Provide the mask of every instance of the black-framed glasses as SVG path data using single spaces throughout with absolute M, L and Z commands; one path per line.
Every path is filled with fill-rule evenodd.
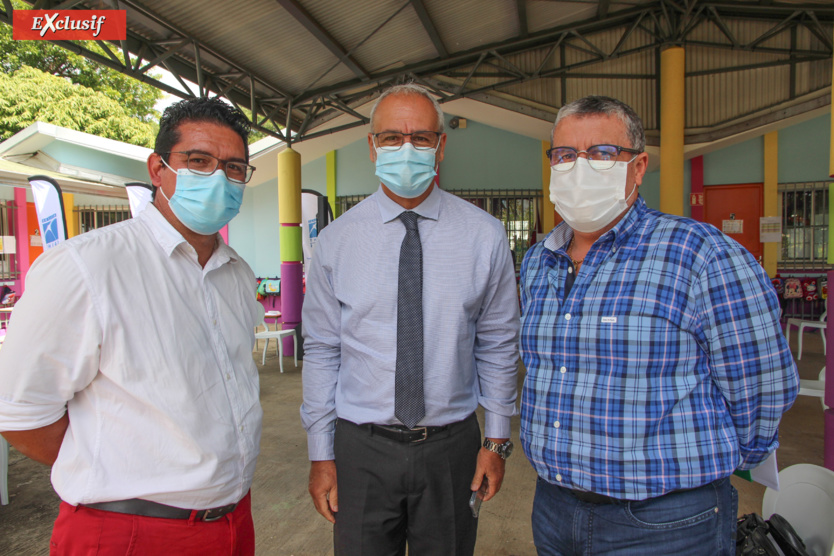
M 219 165 L 223 163 L 225 175 L 230 181 L 242 184 L 246 184 L 252 179 L 253 172 L 257 169 L 253 166 L 242 162 L 236 161 L 223 160 L 208 154 L 196 151 L 172 151 L 164 154 L 179 154 L 187 156 L 186 167 L 190 172 L 199 175 L 209 175 L 215 172 Z
M 372 134 L 375 139 L 377 147 L 395 151 L 400 149 L 406 141 L 405 138 L 409 137 L 412 145 L 415 149 L 422 150 L 429 150 L 434 149 L 438 146 L 441 133 L 433 131 L 418 131 L 411 133 L 387 132 Z
M 614 145 L 594 145 L 585 150 L 580 151 L 571 147 L 555 147 L 546 151 L 551 167 L 558 171 L 568 171 L 572 170 L 580 154 L 585 154 L 591 167 L 596 170 L 607 170 L 613 168 L 622 152 L 630 153 L 634 155 L 628 162 L 633 161 L 642 151 L 637 150 Z

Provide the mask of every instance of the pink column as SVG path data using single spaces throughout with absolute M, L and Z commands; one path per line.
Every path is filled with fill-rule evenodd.
M 27 188 L 23 187 L 16 187 L 14 190 L 14 204 L 15 208 L 14 221 L 14 234 L 16 241 L 15 267 L 19 274 L 15 282 L 15 291 L 18 297 L 22 296 L 24 292 L 25 282 L 25 278 L 30 265 L 29 252 L 28 222 L 27 199 Z
M 690 160 L 691 190 L 691 194 L 701 201 L 701 205 L 695 205 L 691 204 L 691 218 L 698 221 L 704 221 L 704 208 L 703 204 L 704 192 L 704 185 L 703 156 L 699 156 Z
M 825 404 L 828 408 L 824 413 L 824 466 L 830 470 L 834 470 L 834 349 L 826 350 L 825 392 L 824 397 Z M 834 348 L 834 344 L 830 343 L 834 340 L 834 327 L 826 327 L 826 343 Z M 827 299 L 827 309 L 832 312 L 828 314 L 834 314 L 834 296 L 830 292 Z M 834 271 L 829 270 L 827 274 L 829 284 L 834 283 Z

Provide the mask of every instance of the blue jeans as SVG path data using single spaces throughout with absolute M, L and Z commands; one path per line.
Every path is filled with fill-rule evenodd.
M 678 491 L 644 501 L 626 501 L 610 504 L 593 504 L 580 501 L 567 489 L 553 485 L 538 477 L 532 517 L 534 543 L 540 556 L 592 556 L 605 555 L 628 556 L 735 556 L 735 534 L 738 505 L 737 493 L 727 477 L 692 490 Z

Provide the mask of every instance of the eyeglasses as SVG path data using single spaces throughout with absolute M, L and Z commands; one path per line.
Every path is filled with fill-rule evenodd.
M 187 156 L 186 166 L 189 171 L 198 175 L 209 175 L 215 172 L 221 162 L 224 166 L 224 171 L 228 180 L 241 184 L 245 184 L 249 182 L 256 168 L 254 166 L 241 162 L 224 160 L 204 153 L 192 151 L 176 152 L 172 151 L 164 154 L 179 154 Z
M 405 142 L 405 137 L 410 137 L 410 141 L 413 147 L 418 150 L 430 150 L 437 147 L 441 133 L 432 131 L 418 131 L 411 133 L 389 132 L 384 132 L 373 134 L 379 148 L 384 148 L 395 151 L 400 149 Z
M 613 168 L 616 163 L 619 156 L 622 152 L 630 153 L 635 155 L 629 161 L 633 161 L 642 151 L 627 148 L 615 145 L 594 145 L 583 151 L 579 151 L 571 147 L 555 147 L 546 151 L 551 167 L 558 171 L 564 172 L 572 170 L 580 154 L 586 154 L 589 163 L 592 168 L 596 170 L 607 170 Z

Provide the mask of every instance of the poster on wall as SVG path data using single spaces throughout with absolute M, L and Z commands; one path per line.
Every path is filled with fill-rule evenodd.
M 67 239 L 67 233 L 62 194 L 60 187 L 55 180 L 46 176 L 30 176 L 28 180 L 31 186 L 36 210 L 42 245 L 45 251 Z
M 132 182 L 124 184 L 128 194 L 129 204 L 131 212 L 131 217 L 136 217 L 147 205 L 152 199 L 153 187 L 149 184 L 142 182 Z
M 762 243 L 773 242 L 781 243 L 782 239 L 782 218 L 777 216 L 778 217 L 760 217 L 760 240 Z

